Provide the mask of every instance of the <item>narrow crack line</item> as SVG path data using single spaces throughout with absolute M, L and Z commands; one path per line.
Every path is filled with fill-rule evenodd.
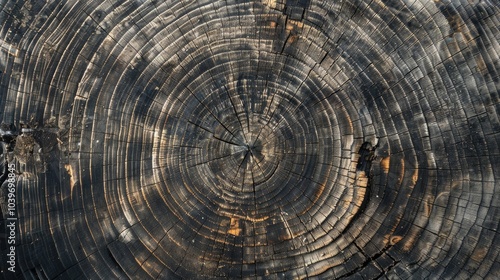
M 291 36 L 291 32 L 289 32 L 289 33 L 284 41 L 283 45 L 280 51 L 280 55 L 281 53 L 283 56 L 284 51 L 289 40 Z M 288 18 L 285 14 L 286 19 L 285 20 L 285 28 L 288 20 Z
M 285 213 L 281 207 L 279 207 L 280 211 L 280 217 L 285 226 L 286 230 L 289 234 L 292 240 L 293 239 L 295 238 L 295 236 L 292 231 L 289 225 L 287 220 L 283 217 L 283 213 Z M 288 198 L 287 200 L 286 198 L 287 202 L 289 202 Z M 295 246 L 294 244 L 294 249 L 296 249 Z
M 349 272 L 345 274 L 338 278 L 338 279 L 347 278 L 359 272 L 364 268 L 367 267 L 370 262 L 371 262 L 380 269 L 382 273 L 377 277 L 379 278 L 383 275 L 389 270 L 383 269 L 376 263 L 376 260 L 384 254 L 388 256 L 393 260 L 393 265 L 388 267 L 392 268 L 400 261 L 397 261 L 388 254 L 386 252 L 393 246 L 389 244 L 388 244 L 377 253 L 372 256 L 368 256 L 358 245 L 355 241 L 353 242 L 352 242 L 359 251 L 364 255 L 366 259 L 362 264 L 352 271 Z
M 257 167 L 260 169 L 261 173 L 261 174 L 265 174 L 264 171 L 259 162 L 256 162 Z M 265 180 L 260 184 L 264 184 L 265 185 L 267 189 L 269 189 L 269 185 L 267 183 L 267 179 Z M 271 174 L 272 175 L 268 177 L 270 177 L 275 173 L 278 167 L 279 163 L 279 161 L 278 160 L 278 165 L 276 165 L 276 166 Z M 254 192 L 256 198 L 256 189 L 254 185 Z M 255 206 L 258 207 L 258 205 Z
M 227 131 L 236 139 L 237 139 L 236 135 L 235 135 L 224 125 L 222 121 L 217 118 L 208 108 L 208 107 L 199 100 L 198 99 L 192 92 L 192 91 L 188 89 L 193 96 L 208 110 L 211 114 L 224 128 Z M 225 84 L 223 86 L 228 96 L 236 117 L 237 118 L 241 128 L 243 129 L 242 125 L 237 112 L 235 104 L 234 104 L 231 96 L 228 89 Z M 214 81 L 215 81 L 211 71 L 209 71 L 210 76 L 213 82 Z M 211 46 L 208 46 L 211 52 L 213 53 Z M 245 136 L 243 132 L 243 137 L 245 140 Z M 214 131 L 211 133 L 215 135 Z M 240 144 L 236 144 L 234 145 L 238 145 Z
M 197 100 L 199 104 L 203 106 L 222 127 L 234 137 L 237 138 L 231 131 L 228 127 L 226 127 L 222 121 L 209 109 L 209 107 L 200 100 L 198 98 L 189 88 L 186 88 L 193 97 Z M 184 104 L 181 100 L 176 97 L 177 100 Z M 185 119 L 188 120 L 190 119 Z
M 213 134 L 215 133 L 209 129 L 204 127 L 204 126 L 198 124 L 188 119 L 187 118 L 187 122 L 206 131 Z
M 279 134 L 277 133 L 273 133 L 272 135 L 264 139 L 266 140 L 260 144 L 262 145 L 260 146 L 264 146 L 271 142 L 273 139 L 278 138 Z M 292 135 L 292 138 L 283 138 L 283 140 L 289 140 L 294 139 Z M 277 143 L 284 143 L 281 141 L 279 142 Z
M 224 86 L 225 90 L 229 97 L 231 103 L 233 107 L 237 118 L 240 124 L 240 128 L 241 126 L 244 141 L 247 142 L 246 137 L 244 131 L 244 127 L 242 122 L 236 110 L 236 107 L 234 103 L 233 102 L 230 92 L 226 86 L 225 84 Z M 231 64 L 229 64 L 230 72 L 232 73 L 236 73 L 233 68 Z M 228 59 L 231 60 L 231 59 L 228 54 Z M 248 118 L 247 120 L 247 127 L 248 125 Z M 239 100 L 242 102 L 243 102 L 241 99 Z M 247 115 L 248 117 L 248 113 L 247 111 Z
M 354 245 L 358 250 L 359 252 L 363 254 L 363 256 L 367 259 L 372 259 L 367 255 L 366 254 L 360 246 L 359 248 L 359 245 L 355 242 L 357 241 L 353 241 L 352 244 L 354 244 Z
M 272 95 L 271 100 L 267 108 L 267 111 L 263 114 L 266 116 L 268 116 L 272 106 L 274 104 L 274 100 L 277 94 L 277 91 L 273 91 Z M 273 115 L 274 109 L 273 111 L 269 117 L 269 119 L 266 125 L 271 121 Z M 266 89 L 268 85 L 268 80 L 266 78 Z
M 299 178 L 305 179 L 310 181 L 316 184 L 321 185 L 321 183 L 320 182 L 316 182 L 313 178 L 310 178 L 305 176 L 301 173 L 298 173 L 290 169 L 284 168 L 284 170 L 289 172 L 290 173 L 297 175 L 298 175 Z
M 246 146 L 247 150 L 250 154 L 251 157 L 254 158 L 253 152 L 252 151 L 252 147 L 254 146 L 250 146 L 248 143 Z
M 287 143 L 287 140 L 296 140 L 295 135 L 291 135 L 293 136 L 287 138 L 281 137 L 276 133 L 273 134 L 273 135 L 267 138 L 265 142 L 261 143 L 261 146 L 263 146 L 269 143 L 274 139 L 276 138 L 281 139 L 276 143 L 278 144 Z M 301 134 L 304 136 L 312 135 L 319 139 L 320 138 L 316 136 L 318 135 L 316 131 L 310 133 L 309 132 Z M 314 145 L 318 145 L 319 143 L 317 140 L 316 141 L 308 143 L 306 144 Z
M 307 228 L 301 218 L 300 215 L 301 212 L 297 211 L 297 210 L 294 203 L 289 200 L 288 197 L 286 199 L 287 201 L 291 206 L 294 211 L 293 213 L 295 217 L 299 220 L 302 225 L 304 225 L 304 226 L 306 230 Z M 309 197 L 305 197 L 309 199 L 308 200 L 312 202 Z M 302 241 L 301 242 L 304 246 L 304 242 Z
M 263 129 L 263 126 L 261 126 L 258 133 L 256 137 L 251 144 L 254 148 L 255 146 L 255 145 L 261 134 Z
M 296 91 L 294 93 L 295 96 L 297 96 L 297 94 L 302 87 L 304 85 L 305 81 L 310 80 L 309 77 L 313 70 L 313 67 L 310 67 L 309 71 L 307 73 L 305 78 L 301 80 L 301 81 L 300 85 L 296 87 Z M 320 92 L 320 89 L 319 89 L 314 93 Z M 317 64 L 316 62 L 315 67 Z
M 197 166 L 202 165 L 215 161 L 232 156 L 232 154 L 227 154 L 229 155 L 226 155 L 219 157 L 209 159 L 205 161 L 188 166 L 188 168 L 192 168 Z M 183 164 L 185 162 L 184 160 Z
M 247 150 L 237 169 L 237 171 L 235 175 L 235 177 L 233 177 L 233 181 L 236 181 L 237 178 L 236 178 L 240 172 L 240 170 L 248 155 L 249 155 L 249 151 Z M 244 176 L 243 176 L 241 188 L 241 192 L 243 192 L 244 188 L 244 184 L 245 176 Z M 244 175 L 246 174 L 246 170 L 245 169 L 245 173 Z
M 293 211 L 293 215 L 297 218 L 304 227 L 305 231 L 308 232 L 307 229 L 307 227 L 304 222 L 300 217 L 300 214 L 297 213 L 299 213 L 295 207 L 294 203 L 289 200 L 288 197 L 283 198 L 285 199 L 288 204 L 290 204 Z M 299 240 L 304 247 L 305 245 L 305 243 L 303 243 L 307 240 Z M 312 218 L 309 214 L 309 216 L 311 219 L 312 221 Z M 294 236 L 293 238 L 295 238 Z M 296 247 L 295 249 L 297 249 Z M 280 209 L 281 211 L 281 208 Z
M 264 170 L 263 170 L 261 165 L 260 162 L 259 162 L 255 160 L 255 163 L 260 170 L 261 174 L 263 175 L 265 174 Z M 277 169 L 277 167 L 273 170 L 273 175 Z
M 258 207 L 257 203 L 256 192 L 256 186 L 255 181 L 254 174 L 252 169 L 250 169 L 252 181 L 253 197 L 254 211 L 257 212 Z
M 290 115 L 294 115 L 304 103 L 303 101 L 300 103 L 294 108 L 290 110 L 288 106 L 284 113 L 289 113 Z M 277 129 L 276 128 L 282 124 L 283 122 L 288 121 L 286 118 L 282 118 L 272 127 L 273 131 Z
M 229 91 L 229 89 L 225 86 L 227 85 L 223 85 L 224 89 L 225 89 L 226 93 L 228 96 L 231 104 L 233 108 L 234 114 L 235 112 L 235 117 L 236 117 L 240 125 L 241 130 L 243 131 L 243 125 L 239 115 L 236 109 L 236 106 L 234 102 L 233 103 L 233 98 Z M 244 141 L 247 142 L 245 134 L 246 133 L 242 133 Z
M 278 104 L 277 104 L 275 109 L 272 111 L 268 121 L 267 120 L 266 126 L 268 126 L 279 107 Z M 273 106 L 274 100 L 276 95 L 278 95 L 278 90 L 273 93 L 272 101 L 266 114 L 267 115 L 271 109 L 272 104 Z M 290 85 L 290 81 L 288 81 L 285 86 L 284 90 L 286 93 Z M 282 67 L 277 75 L 278 79 L 280 77 L 283 71 L 283 67 Z M 274 127 L 276 127 L 275 125 Z
M 261 143 L 261 146 L 263 146 L 271 142 L 274 138 L 278 138 L 280 139 L 283 137 L 279 137 L 279 134 L 277 133 L 273 133 L 272 136 L 268 137 L 267 137 L 265 141 Z M 276 125 L 272 127 L 272 130 L 276 132 L 277 128 L 281 122 L 280 120 Z M 293 134 L 291 138 L 283 138 L 285 140 L 289 140 L 294 139 L 294 138 Z M 281 141 L 277 143 L 286 143 L 285 141 Z M 268 121 L 265 126 L 267 126 L 268 125 L 270 121 Z M 259 136 L 260 138 L 260 132 L 259 135 L 257 138 L 257 140 Z
M 287 138 L 281 137 L 280 137 L 281 135 L 277 133 L 273 133 L 273 135 L 269 137 L 266 138 L 265 142 L 263 142 L 262 141 L 261 146 L 263 146 L 267 144 L 274 140 L 276 138 L 281 140 L 278 140 L 277 144 L 287 143 L 287 140 L 293 140 L 295 139 L 295 135 L 291 135 L 293 136 Z M 308 135 L 309 133 L 305 134 L 302 135 Z
M 177 225 L 180 221 L 179 219 L 177 222 L 166 231 L 156 243 L 156 247 L 150 253 L 150 254 L 140 265 L 141 269 L 143 267 L 147 260 L 149 260 L 150 257 L 154 256 L 154 254 L 161 246 L 162 250 L 163 248 L 160 244 L 165 238 L 166 236 L 167 238 L 168 233 L 173 226 Z
M 288 106 L 285 110 L 286 113 L 290 113 L 292 115 L 304 105 L 306 100 L 302 100 L 296 107 L 291 110 L 290 111 Z M 304 80 L 301 84 L 293 94 L 294 97 L 297 97 L 297 94 L 299 90 L 304 83 L 305 80 L 309 77 L 313 70 L 313 68 L 310 68 Z M 272 128 L 274 131 L 276 127 L 278 127 L 284 120 L 285 122 L 285 118 L 281 118 Z M 322 87 L 318 88 L 315 92 L 311 93 L 311 95 L 316 96 L 317 93 L 322 91 L 324 87 L 323 85 Z M 337 92 L 338 91 L 335 91 L 328 96 L 330 96 Z M 289 83 L 288 82 L 286 89 L 287 87 L 288 89 Z M 315 103 L 314 104 L 314 105 L 319 103 L 319 101 Z M 325 99 L 327 98 L 323 98 L 323 100 Z
M 259 139 L 262 132 L 265 126 L 267 126 L 270 121 L 269 119 L 268 121 L 265 125 L 261 125 L 258 133 L 252 144 L 252 146 L 256 147 L 255 146 L 255 142 L 256 144 L 258 139 Z
M 280 160 L 279 157 L 276 161 L 277 163 L 270 173 L 266 178 L 266 180 L 272 177 L 277 171 L 280 164 Z M 259 166 L 260 168 L 260 165 Z
M 268 91 L 267 87 L 269 82 L 267 78 L 268 77 L 266 77 L 264 85 L 264 90 L 263 88 L 262 93 L 259 97 L 261 102 L 262 102 L 264 94 L 264 91 Z M 255 144 L 259 138 L 261 133 L 264 128 L 264 126 L 261 126 L 257 135 L 257 136 L 253 142 L 252 145 L 255 146 Z M 258 79 L 259 75 L 260 63 L 260 59 L 258 59 L 257 62 L 257 74 L 256 76 Z M 272 96 L 271 100 L 271 104 L 272 104 L 274 100 L 275 92 Z M 270 106 L 268 107 L 267 108 L 268 113 L 271 108 L 271 106 Z M 268 114 L 263 112 L 265 116 L 266 115 Z M 260 43 L 260 39 L 259 37 L 259 41 Z M 270 121 L 269 119 L 268 122 Z
M 231 145 L 237 146 L 241 146 L 241 144 L 236 143 L 222 138 L 218 137 L 214 135 L 213 134 L 213 138 L 220 141 L 224 142 Z
M 393 261 L 393 263 L 386 268 L 384 269 L 380 269 L 382 270 L 380 274 L 373 279 L 382 279 L 380 278 L 385 277 L 385 279 L 390 279 L 387 277 L 387 273 L 392 270 L 395 266 L 399 264 L 402 261 L 397 261 L 392 258 L 389 254 L 385 254 L 388 255 Z
M 276 108 L 272 111 L 270 117 L 269 115 L 269 120 L 267 121 L 266 126 L 269 126 L 269 124 L 280 107 L 278 105 L 280 104 L 276 104 Z M 276 125 L 281 122 L 282 121 L 278 121 L 278 123 L 275 125 L 274 126 L 270 126 L 273 131 L 278 126 Z M 285 88 L 285 90 L 287 90 L 289 86 L 290 82 L 287 82 L 287 84 Z M 273 97 L 273 103 L 274 101 L 274 95 Z M 284 98 L 280 97 L 282 101 L 282 99 Z M 275 95 L 277 94 L 276 92 Z M 269 110 L 271 109 L 270 107 Z M 286 113 L 286 110 L 285 111 Z

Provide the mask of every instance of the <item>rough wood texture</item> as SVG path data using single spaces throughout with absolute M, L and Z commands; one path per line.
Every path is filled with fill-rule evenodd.
M 121 0 L 51 1 L 0 1 L 0 96 L 2 195 L 2 239 L 6 220 L 6 165 L 15 163 L 17 175 L 17 277 L 29 279 L 118 279 L 230 279 L 377 279 L 500 279 L 500 183 L 500 44 L 500 9 L 497 0 L 355 0 L 333 1 L 300 0 L 212 1 L 207 0 L 157 1 Z M 4 258 L 8 251 L 2 242 L 2 274 L 9 276 Z

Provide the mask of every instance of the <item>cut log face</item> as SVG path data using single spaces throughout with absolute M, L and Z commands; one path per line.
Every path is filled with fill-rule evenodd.
M 377 0 L 318 1 L 314 0 L 196 1 L 18 1 L 0 2 L 0 141 L 2 236 L 9 236 L 8 221 L 15 221 L 15 273 L 3 259 L 12 251 L 7 238 L 1 237 L 2 274 L 9 278 L 44 279 L 308 279 L 500 279 L 499 239 L 500 205 L 500 7 L 494 0 Z M 11 174 L 15 174 L 16 207 L 13 213 L 8 199 Z

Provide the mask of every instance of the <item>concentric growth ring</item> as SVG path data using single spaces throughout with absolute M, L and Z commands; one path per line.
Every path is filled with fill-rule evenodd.
M 48 279 L 116 279 L 257 279 L 429 278 L 454 279 L 498 277 L 499 176 L 499 34 L 500 8 L 492 1 L 360 0 L 332 1 L 204 1 L 7 1 L 1 5 L 0 95 L 2 166 L 16 165 L 17 199 L 17 277 Z M 2 263 L 2 273 L 7 273 L 7 264 Z

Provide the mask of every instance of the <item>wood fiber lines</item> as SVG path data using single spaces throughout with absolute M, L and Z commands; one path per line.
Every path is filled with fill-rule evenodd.
M 1 274 L 14 279 L 408 279 L 499 279 L 500 165 L 500 7 L 495 0 L 373 0 L 138 1 L 134 0 L 64 1 L 0 0 L 0 200 L 2 219 L 0 224 Z M 8 173 L 14 164 L 16 177 L 16 274 L 7 271 Z

